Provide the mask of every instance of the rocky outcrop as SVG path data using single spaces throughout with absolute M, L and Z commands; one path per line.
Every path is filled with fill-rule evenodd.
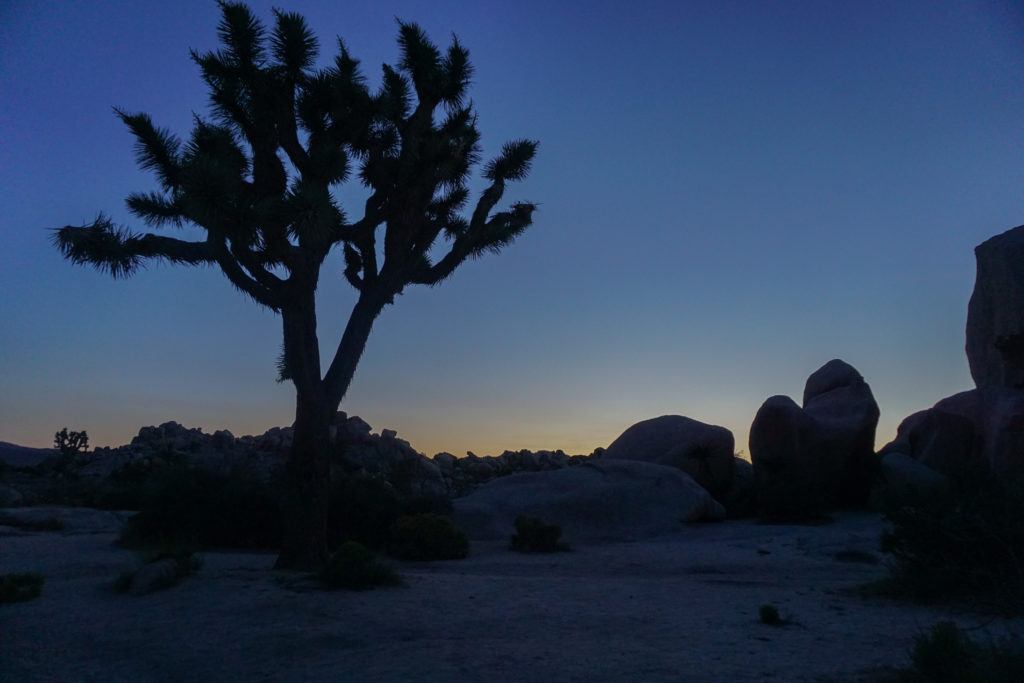
M 879 451 L 880 458 L 892 453 L 900 453 L 955 481 L 977 474 L 993 473 L 1000 477 L 1024 476 L 1024 391 L 1003 387 L 986 387 L 959 393 L 941 400 L 933 408 L 912 414 L 899 425 L 896 438 Z
M 975 248 L 977 268 L 975 285 L 968 307 L 966 334 L 966 351 L 972 376 L 978 388 L 997 387 L 1024 388 L 1024 226 L 1020 226 L 989 239 Z
M 524 514 L 562 527 L 566 541 L 631 540 L 679 530 L 683 522 L 724 519 L 726 510 L 680 469 L 657 464 L 626 460 L 594 459 L 582 465 L 554 471 L 513 474 L 482 486 L 469 495 L 454 501 L 454 519 L 457 525 L 475 539 L 508 539 L 513 530 L 516 517 Z
M 894 451 L 882 455 L 880 459 L 879 486 L 872 506 L 883 511 L 908 504 L 913 504 L 941 497 L 951 491 L 951 480 L 910 456 Z
M 170 421 L 157 426 L 143 427 L 128 445 L 115 448 L 101 448 L 77 454 L 69 462 L 53 457 L 32 468 L 8 469 L 0 484 L 17 489 L 24 498 L 7 504 L 27 504 L 37 501 L 56 503 L 64 501 L 51 484 L 59 480 L 73 481 L 81 493 L 88 489 L 101 490 L 109 484 L 138 484 L 155 472 L 167 467 L 187 465 L 225 475 L 242 474 L 270 483 L 286 462 L 293 438 L 293 427 L 274 427 L 259 435 L 236 437 L 225 429 L 211 434 Z M 388 483 L 401 495 L 419 497 L 456 497 L 467 494 L 488 481 L 519 472 L 537 472 L 561 469 L 587 460 L 588 456 L 571 456 L 561 451 L 507 451 L 497 456 L 477 456 L 471 453 L 461 459 L 445 452 L 430 458 L 417 451 L 394 430 L 385 428 L 378 434 L 361 418 L 338 412 L 331 426 L 331 459 L 333 472 L 371 477 Z M 12 492 L 4 500 L 16 500 Z
M 732 486 L 734 474 L 734 436 L 728 429 L 703 423 L 687 417 L 675 415 L 667 415 L 637 423 L 630 427 L 605 449 L 604 458 L 635 460 L 678 468 L 689 475 L 716 498 L 721 499 Z
M 837 359 L 829 362 L 810 376 L 806 382 L 802 408 L 787 396 L 773 396 L 766 400 L 757 413 L 751 426 L 749 443 L 754 472 L 754 482 L 760 507 L 769 515 L 801 515 L 839 506 L 859 505 L 866 502 L 875 473 L 874 440 L 879 411 L 869 386 L 852 366 Z

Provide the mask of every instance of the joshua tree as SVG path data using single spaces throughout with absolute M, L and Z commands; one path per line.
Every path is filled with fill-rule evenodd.
M 282 316 L 284 349 L 279 364 L 280 378 L 293 382 L 297 395 L 293 446 L 288 457 L 285 532 L 278 568 L 314 568 L 326 561 L 329 425 L 349 386 L 376 317 L 409 284 L 436 285 L 466 259 L 502 249 L 530 225 L 535 205 L 523 201 L 495 211 L 508 182 L 525 178 L 538 145 L 534 140 L 506 142 L 499 155 L 483 167 L 487 184 L 467 218 L 462 212 L 469 198 L 467 178 L 480 157 L 475 113 L 466 98 L 472 70 L 466 49 L 455 38 L 443 54 L 415 24 L 399 22 L 400 63 L 384 67 L 381 89 L 373 93 L 340 39 L 333 65 L 317 70 L 318 41 L 300 15 L 274 10 L 275 26 L 269 32 L 243 3 L 219 2 L 223 17 L 217 30 L 224 49 L 192 55 L 210 92 L 212 119 L 196 118 L 187 143 L 152 123 L 149 115 L 115 111 L 135 137 L 138 164 L 156 175 L 160 191 L 128 195 L 128 210 L 153 228 L 197 226 L 206 232 L 201 242 L 127 230 L 103 214 L 90 224 L 55 229 L 53 242 L 72 263 L 92 265 L 116 278 L 132 275 L 147 258 L 189 265 L 216 264 L 236 288 Z M 322 371 L 314 300 L 322 265 L 331 250 L 340 244 L 345 260 L 344 276 L 359 294 L 330 365 Z M 358 220 L 350 220 L 332 193 L 355 169 L 368 195 Z

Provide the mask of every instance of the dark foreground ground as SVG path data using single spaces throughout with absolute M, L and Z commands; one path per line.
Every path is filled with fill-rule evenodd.
M 7 681 L 610 681 L 866 681 L 887 667 L 904 666 L 914 636 L 941 619 L 952 619 L 981 637 L 1024 632 L 1024 621 L 975 616 L 960 611 L 861 599 L 842 590 L 884 576 L 883 566 L 866 562 L 875 553 L 882 523 L 875 515 L 847 512 L 825 527 L 763 526 L 744 521 L 692 526 L 672 535 L 637 542 L 584 546 L 554 556 L 510 553 L 502 543 L 476 544 L 468 560 L 398 565 L 407 585 L 367 592 L 323 592 L 307 576 L 271 572 L 272 555 L 205 552 L 200 572 L 169 589 L 141 597 L 117 594 L 110 588 L 117 575 L 136 561 L 132 553 L 112 546 L 120 520 L 116 513 L 56 509 L 68 524 L 64 532 L 28 533 L 0 526 L 0 573 L 37 570 L 47 577 L 42 598 L 0 607 L 0 680 Z M 759 608 L 767 603 L 792 622 L 775 628 L 760 623 Z

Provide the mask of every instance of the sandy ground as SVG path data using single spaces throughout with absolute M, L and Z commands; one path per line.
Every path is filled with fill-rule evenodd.
M 201 571 L 172 588 L 141 597 L 116 594 L 110 586 L 117 575 L 136 561 L 132 553 L 112 546 L 120 519 L 110 513 L 64 510 L 69 526 L 63 533 L 28 533 L 0 526 L 0 572 L 39 571 L 47 576 L 43 597 L 30 602 L 0 606 L 0 681 L 372 681 L 865 681 L 885 667 L 905 665 L 914 636 L 939 620 L 951 618 L 981 636 L 1024 632 L 1024 621 L 975 616 L 960 611 L 861 599 L 841 590 L 883 576 L 882 565 L 837 560 L 843 551 L 875 552 L 882 523 L 875 515 L 847 512 L 825 527 L 765 526 L 743 521 L 689 526 L 675 534 L 637 542 L 582 546 L 557 555 L 522 555 L 508 551 L 503 543 L 476 543 L 468 560 L 432 563 L 397 563 L 407 585 L 366 592 L 324 592 L 303 575 L 271 571 L 272 555 L 205 552 Z M 759 606 L 771 603 L 793 622 L 781 628 L 759 622 Z

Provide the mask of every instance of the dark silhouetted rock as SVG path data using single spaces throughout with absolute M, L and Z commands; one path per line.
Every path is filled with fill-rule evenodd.
M 966 332 L 966 350 L 972 377 L 979 388 L 992 387 L 1024 388 L 1024 226 L 1020 226 L 987 240 L 975 248 L 977 271 L 975 284 L 968 308 Z
M 891 451 L 881 456 L 878 488 L 873 497 L 877 500 L 877 508 L 883 511 L 904 505 L 918 503 L 943 496 L 951 490 L 950 478 L 938 472 L 912 457 L 901 452 Z
M 728 429 L 703 423 L 686 417 L 675 415 L 667 415 L 637 423 L 630 427 L 604 451 L 603 458 L 635 460 L 654 463 L 677 468 L 685 472 L 717 498 L 723 496 L 730 488 L 734 474 L 734 437 Z
M 705 490 L 678 468 L 636 461 L 599 459 L 578 466 L 543 472 L 521 473 L 495 479 L 454 502 L 456 524 L 474 539 L 508 539 L 514 528 L 514 520 L 521 515 L 538 518 L 544 522 L 561 526 L 568 542 L 636 539 L 679 530 L 682 522 L 724 519 L 726 510 Z
M 877 467 L 874 455 L 874 440 L 880 412 L 869 387 L 860 374 L 849 364 L 837 359 L 829 362 L 810 376 L 805 384 L 803 408 L 787 396 L 773 396 L 766 400 L 755 416 L 750 432 L 750 449 L 759 504 L 768 515 L 799 515 L 818 512 L 832 507 L 862 505 L 866 502 Z
M 973 447 L 967 454 L 972 463 L 981 461 L 978 466 L 987 466 L 998 475 L 1009 475 L 1024 476 L 1024 391 L 1006 387 L 986 387 L 959 393 L 941 400 L 934 406 L 933 411 L 951 413 L 966 419 L 973 425 L 975 435 L 972 441 Z M 950 473 L 955 474 L 956 470 L 951 468 Z M 947 473 L 937 465 L 940 472 Z
M 903 420 L 898 427 L 896 439 L 879 449 L 879 458 L 891 453 L 901 453 L 939 473 L 951 475 L 971 465 L 972 459 L 982 457 L 981 445 L 978 441 L 975 420 L 979 417 L 972 400 L 963 397 L 954 402 L 947 404 L 951 409 L 934 408 L 914 413 Z

